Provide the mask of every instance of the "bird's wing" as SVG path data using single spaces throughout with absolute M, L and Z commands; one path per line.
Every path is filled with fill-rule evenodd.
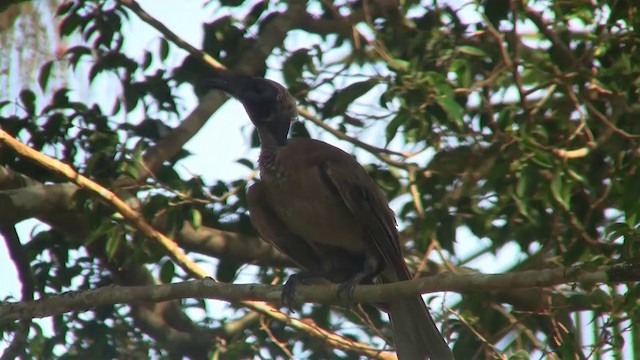
M 361 165 L 354 161 L 348 161 L 326 160 L 320 166 L 321 177 L 326 179 L 326 184 L 339 194 L 346 206 L 362 228 L 366 237 L 366 246 L 381 258 L 387 264 L 392 266 L 400 280 L 410 279 L 410 275 L 404 262 L 399 245 L 395 219 L 394 215 L 382 193 Z
M 267 197 L 264 193 L 264 187 L 262 183 L 256 182 L 247 190 L 247 197 L 250 216 L 253 225 L 264 239 L 272 243 L 276 248 L 296 262 L 299 266 L 310 271 L 319 272 L 321 271 L 322 260 L 319 254 L 303 239 L 298 235 L 292 232 L 282 220 L 277 215 L 268 203 Z
M 354 215 L 361 226 L 366 229 L 365 234 L 385 262 L 393 268 L 399 280 L 410 280 L 410 274 L 402 257 L 393 213 L 388 206 L 386 199 L 366 172 L 360 165 L 342 165 L 338 162 L 326 161 L 321 168 L 333 187 L 341 196 L 345 204 Z M 425 304 L 420 296 L 409 298 L 404 298 L 393 301 L 389 304 L 389 313 L 394 330 L 397 352 L 400 359 L 417 359 L 452 360 L 453 356 L 450 349 L 437 328 Z

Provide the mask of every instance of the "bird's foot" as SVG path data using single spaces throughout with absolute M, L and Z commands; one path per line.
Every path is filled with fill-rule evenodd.
M 351 304 L 351 300 L 355 287 L 358 284 L 351 281 L 346 281 L 348 282 L 341 283 L 338 288 L 337 295 L 339 299 L 343 302 L 343 306 L 347 308 L 349 308 Z
M 295 297 L 296 287 L 299 285 L 303 285 L 309 281 L 317 278 L 320 276 L 313 273 L 302 272 L 295 274 L 291 275 L 285 283 L 281 295 L 281 300 L 284 306 L 291 309 L 297 305 L 295 301 Z
M 299 278 L 295 275 L 291 275 L 285 283 L 281 295 L 281 300 L 284 306 L 291 309 L 295 306 L 295 288 L 300 282 Z

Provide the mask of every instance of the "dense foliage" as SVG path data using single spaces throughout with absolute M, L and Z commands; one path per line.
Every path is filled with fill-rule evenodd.
M 215 278 L 229 283 L 246 271 L 259 283 L 282 283 L 291 263 L 258 239 L 246 213 L 246 178 L 210 182 L 180 170 L 182 161 L 191 154 L 182 148 L 227 100 L 221 93 L 203 91 L 198 82 L 223 68 L 282 80 L 306 111 L 293 128 L 295 137 L 321 134 L 355 153 L 387 195 L 396 210 L 407 261 L 419 272 L 474 272 L 533 270 L 578 264 L 596 266 L 638 260 L 640 229 L 640 13 L 632 1 L 522 1 L 490 0 L 460 4 L 424 1 L 210 1 L 202 7 L 213 15 L 202 27 L 203 43 L 198 46 L 212 58 L 186 52 L 171 32 L 150 19 L 134 1 L 74 1 L 63 2 L 56 11 L 60 34 L 68 44 L 59 58 L 42 63 L 36 80 L 23 83 L 18 98 L 0 99 L 0 127 L 31 147 L 60 160 L 119 195 L 196 259 L 215 264 Z M 50 171 L 0 147 L 0 226 L 23 286 L 22 300 L 115 284 L 140 285 L 188 279 L 159 246 L 116 216 L 111 208 Z M 298 356 L 309 358 L 357 358 L 359 352 L 328 349 L 323 340 L 233 304 L 188 300 L 154 304 L 124 304 L 53 316 L 51 332 L 32 322 L 0 323 L 7 344 L 25 334 L 23 345 L 12 348 L 25 358 L 85 358 L 99 354 L 101 358 L 193 357 L 220 355 L 224 358 Z M 566 359 L 599 357 L 606 353 L 637 358 L 640 347 L 637 283 L 619 285 L 575 286 L 465 293 L 431 305 L 458 359 L 493 358 L 503 354 L 539 354 Z M 347 310 L 337 306 L 305 306 L 291 316 L 311 318 L 319 327 L 380 347 L 390 334 L 384 314 L 366 306 Z M 60 67 L 86 86 L 108 83 L 118 91 L 104 91 L 100 103 L 82 96 L 82 89 L 50 86 L 49 75 Z M 157 41 L 135 53 L 126 50 L 128 22 L 147 21 L 159 31 Z M 52 227 L 18 238 L 12 225 L 33 217 Z M 195 109 L 185 109 L 181 95 L 191 86 L 200 101 Z M 208 157 L 225 151 L 225 144 L 210 144 Z M 179 65 L 166 60 L 175 52 L 187 55 Z M 256 157 L 239 160 L 251 175 Z M 508 247 L 513 255 L 506 259 L 493 256 Z M 464 242 L 466 258 L 459 255 L 459 244 Z

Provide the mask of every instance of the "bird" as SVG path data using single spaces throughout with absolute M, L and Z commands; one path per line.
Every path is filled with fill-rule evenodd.
M 287 89 L 279 83 L 262 77 L 230 73 L 206 80 L 209 88 L 223 91 L 241 103 L 258 133 L 260 141 L 260 153 L 258 159 L 260 180 L 253 183 L 247 190 L 247 201 L 250 220 L 260 236 L 294 261 L 303 271 L 288 278 L 283 291 L 283 300 L 292 300 L 296 284 L 303 283 L 310 278 L 321 277 L 340 285 L 338 294 L 347 298 L 358 284 L 380 282 L 386 283 L 412 279 L 411 275 L 402 256 L 395 217 L 383 193 L 354 157 L 342 150 L 322 141 L 306 138 L 288 138 L 291 122 L 297 118 L 296 101 Z M 417 295 L 410 298 L 399 298 L 381 306 L 389 315 L 393 330 L 396 352 L 400 360 L 453 359 L 453 354 L 442 336 L 421 297 Z

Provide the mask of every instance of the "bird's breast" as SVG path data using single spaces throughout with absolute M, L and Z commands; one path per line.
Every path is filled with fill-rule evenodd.
M 262 181 L 267 191 L 269 202 L 280 219 L 294 232 L 313 245 L 314 243 L 339 247 L 355 253 L 364 252 L 363 229 L 343 202 L 341 197 L 325 184 L 313 166 L 309 167 L 302 166 L 294 169 L 284 169 L 280 167 L 276 167 L 269 171 L 262 172 Z

